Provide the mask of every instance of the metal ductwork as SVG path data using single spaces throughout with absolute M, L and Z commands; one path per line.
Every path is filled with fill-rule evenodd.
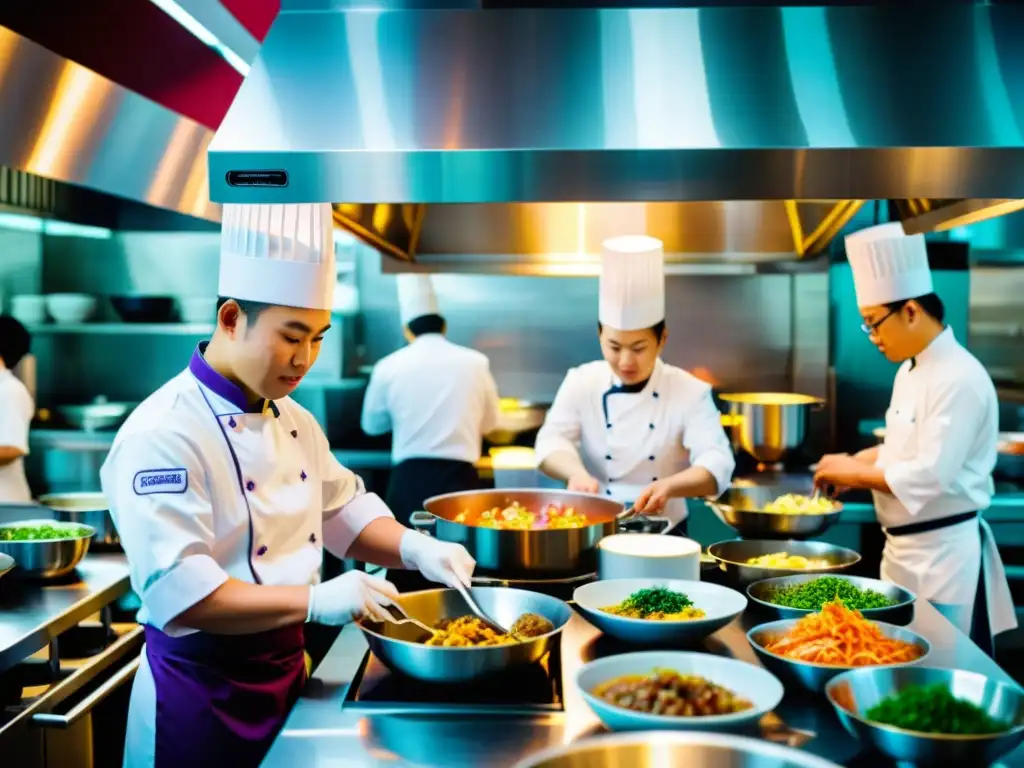
M 38 180 L 41 189 L 47 188 L 43 181 L 62 182 L 116 197 L 213 221 L 220 220 L 219 205 L 210 202 L 208 189 L 207 148 L 213 137 L 213 132 L 160 106 L 79 65 L 56 54 L 6 28 L 0 27 L 0 165 L 14 170 L 17 179 Z M 21 201 L 20 205 L 48 213 L 49 204 Z
M 210 195 L 218 202 L 333 202 L 339 222 L 388 254 L 425 265 L 488 258 L 533 263 L 585 261 L 608 230 L 641 229 L 665 240 L 668 261 L 789 258 L 819 254 L 865 200 L 911 201 L 904 209 L 928 216 L 909 226 L 931 230 L 1001 214 L 1024 194 L 1024 8 L 933 3 L 926 9 L 902 6 L 635 8 L 522 8 L 472 4 L 400 2 L 383 11 L 331 0 L 285 0 L 258 58 L 210 146 Z

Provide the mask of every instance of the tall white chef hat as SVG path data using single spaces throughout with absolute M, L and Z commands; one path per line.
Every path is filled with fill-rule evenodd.
M 401 323 L 407 326 L 412 320 L 425 315 L 435 314 L 439 312 L 437 299 L 430 274 L 401 273 L 397 277 L 398 297 Z
M 900 222 L 891 222 L 862 230 L 845 238 L 847 257 L 853 273 L 858 307 L 876 306 L 923 296 L 933 291 L 933 283 L 923 234 L 906 236 Z
M 664 261 L 662 241 L 641 234 L 607 239 L 602 244 L 602 270 L 599 282 L 599 320 L 602 324 L 618 330 L 638 330 L 652 327 L 665 319 Z
M 227 297 L 276 305 L 328 310 L 332 309 L 334 288 L 337 279 L 333 240 L 333 223 L 330 204 L 224 204 L 222 215 L 221 255 L 219 277 L 219 295 Z

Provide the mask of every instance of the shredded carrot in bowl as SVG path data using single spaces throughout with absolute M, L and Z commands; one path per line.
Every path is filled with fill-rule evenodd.
M 823 604 L 821 612 L 804 616 L 784 635 L 770 639 L 762 645 L 766 651 L 796 661 L 833 666 L 852 667 L 903 664 L 917 660 L 924 655 L 924 649 L 919 645 L 886 636 L 877 624 L 864 618 L 859 611 L 849 610 L 838 600 Z

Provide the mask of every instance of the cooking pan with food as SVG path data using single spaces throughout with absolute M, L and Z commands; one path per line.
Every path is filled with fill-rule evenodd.
M 748 487 L 731 487 L 718 499 L 705 502 L 721 520 L 732 527 L 744 538 L 769 539 L 805 539 L 818 536 L 838 521 L 842 510 L 842 504 L 824 496 L 813 496 L 810 488 L 792 488 L 776 485 L 759 485 Z
M 405 614 L 417 621 L 406 623 L 378 622 L 365 618 L 358 623 L 373 653 L 392 670 L 419 680 L 436 683 L 455 684 L 477 679 L 520 665 L 536 663 L 560 640 L 560 633 L 572 616 L 572 609 L 564 602 L 554 597 L 526 590 L 501 587 L 473 587 L 472 596 L 484 612 L 502 626 L 523 631 L 510 638 L 499 637 L 471 619 L 471 610 L 456 589 L 436 589 L 402 594 L 396 602 Z M 437 629 L 436 635 L 425 631 L 420 624 Z
M 432 529 L 438 539 L 462 544 L 476 561 L 478 573 L 506 578 L 556 578 L 592 572 L 597 568 L 597 546 L 601 539 L 618 531 L 621 523 L 634 517 L 634 509 L 625 510 L 622 503 L 592 495 L 565 491 L 533 488 L 459 492 L 432 497 L 424 502 L 425 512 L 414 512 L 411 517 L 413 527 L 425 533 Z M 664 518 L 645 518 L 650 521 L 667 523 Z

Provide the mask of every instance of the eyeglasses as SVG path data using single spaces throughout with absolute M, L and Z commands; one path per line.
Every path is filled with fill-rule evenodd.
M 879 320 L 873 323 L 862 323 L 860 327 L 864 333 L 870 335 L 876 332 L 879 327 L 889 318 L 900 311 L 901 307 L 892 309 L 884 316 Z

